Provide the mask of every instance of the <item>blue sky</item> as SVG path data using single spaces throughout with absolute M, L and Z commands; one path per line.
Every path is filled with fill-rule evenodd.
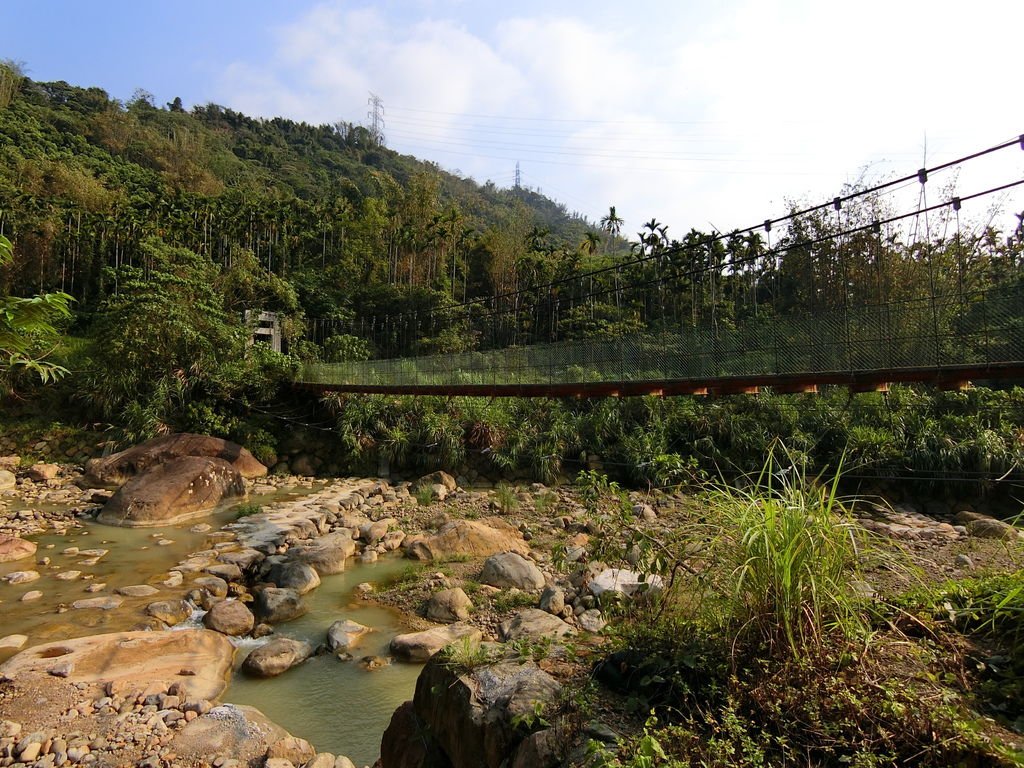
M 632 233 L 653 215 L 680 237 L 689 227 L 731 229 L 783 213 L 788 199 L 826 200 L 862 175 L 877 180 L 956 157 L 1024 132 L 1024 101 L 1020 95 L 1019 31 L 1024 28 L 1024 4 L 1014 0 L 862 0 L 858 3 L 740 0 L 713 3 L 594 0 L 500 3 L 459 0 L 412 0 L 372 3 L 337 0 L 180 0 L 174 4 L 116 0 L 6 0 L 0 5 L 1 57 L 23 61 L 31 78 L 100 86 L 123 100 L 140 87 L 162 104 L 179 95 L 188 106 L 212 101 L 263 117 L 279 115 L 312 122 L 365 122 L 369 90 L 383 98 L 388 146 L 507 187 L 519 161 L 524 182 L 596 220 L 614 204 Z M 1024 175 L 1024 151 L 959 177 L 961 194 Z M 1024 208 L 1019 195 L 1002 201 L 1011 211 Z

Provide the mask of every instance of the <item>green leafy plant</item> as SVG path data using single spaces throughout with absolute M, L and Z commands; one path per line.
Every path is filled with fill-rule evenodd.
M 789 454 L 781 447 L 771 452 L 761 472 L 744 489 L 721 485 L 708 495 L 713 517 L 720 521 L 721 532 L 711 547 L 711 560 L 717 563 L 712 579 L 725 598 L 713 604 L 722 623 L 774 651 L 798 655 L 807 644 L 820 644 L 824 635 L 836 630 L 847 636 L 865 631 L 864 604 L 852 586 L 857 577 L 859 552 L 867 548 L 867 535 L 855 522 L 838 496 L 838 472 L 829 484 L 805 476 L 789 459 Z
M 262 505 L 254 502 L 246 502 L 236 506 L 234 509 L 236 516 L 239 519 L 257 514 L 262 511 Z
M 519 509 L 520 504 L 516 489 L 505 482 L 499 482 L 494 490 L 494 496 L 497 503 L 498 507 L 503 514 L 508 514 Z
M 443 664 L 461 673 L 470 672 L 480 667 L 494 662 L 498 657 L 498 652 L 485 646 L 481 642 L 470 637 L 464 637 L 444 647 L 441 651 Z
M 434 492 L 431 486 L 425 485 L 417 488 L 414 494 L 414 496 L 419 506 L 427 506 L 431 505 L 434 499 Z

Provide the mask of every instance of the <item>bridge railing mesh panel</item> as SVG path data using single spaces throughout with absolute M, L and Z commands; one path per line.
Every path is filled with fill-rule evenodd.
M 734 328 L 724 324 L 667 329 L 658 333 L 626 335 L 615 339 L 579 340 L 442 355 L 328 364 L 307 364 L 299 379 L 308 384 L 361 386 L 559 384 L 695 379 L 777 374 L 805 374 L 1006 363 L 1024 361 L 1024 296 L 1019 290 L 925 299 L 799 315 L 751 319 Z

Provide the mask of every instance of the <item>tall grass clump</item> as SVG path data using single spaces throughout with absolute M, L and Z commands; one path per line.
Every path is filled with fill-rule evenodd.
M 851 636 L 865 630 L 864 601 L 856 592 L 858 558 L 867 543 L 865 531 L 856 525 L 837 493 L 839 474 L 825 484 L 807 476 L 790 462 L 781 460 L 773 448 L 759 474 L 745 487 L 720 486 L 711 490 L 708 499 L 720 532 L 713 544 L 711 583 L 721 598 L 711 600 L 722 629 L 732 628 L 745 638 L 773 653 L 798 656 L 809 646 L 820 646 L 825 637 L 836 634 Z M 790 456 L 782 449 L 785 460 Z

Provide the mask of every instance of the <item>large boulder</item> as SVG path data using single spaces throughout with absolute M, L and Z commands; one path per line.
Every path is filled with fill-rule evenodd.
M 286 730 L 271 721 L 257 709 L 242 705 L 226 704 L 215 707 L 187 724 L 174 737 L 170 746 L 171 750 L 185 760 L 205 765 L 210 764 L 217 758 L 236 761 L 244 766 L 260 764 L 269 747 L 289 735 Z
M 470 625 L 462 623 L 456 623 L 448 626 L 431 628 L 423 631 L 396 635 L 391 641 L 390 650 L 396 657 L 413 662 L 426 661 L 446 646 L 456 641 L 463 640 L 469 643 L 477 643 L 483 638 L 480 630 Z
M 48 643 L 27 649 L 0 666 L 0 676 L 15 679 L 36 674 L 45 675 L 57 667 L 70 683 L 101 686 L 112 683 L 126 690 L 143 690 L 155 682 L 168 686 L 178 683 L 187 699 L 216 699 L 224 691 L 232 665 L 234 647 L 224 635 L 204 630 L 167 630 L 163 631 L 133 631 L 91 636 Z
M 125 483 L 106 504 L 97 519 L 102 523 L 127 527 L 151 527 L 167 525 L 205 515 L 226 499 L 246 495 L 244 479 L 232 465 L 222 459 L 206 457 L 181 457 L 152 468 Z
M 187 457 L 206 457 L 220 459 L 229 463 L 244 478 L 260 477 L 267 473 L 267 468 L 253 457 L 251 453 L 239 445 L 219 438 L 187 433 L 181 433 L 157 438 L 107 457 L 90 460 L 86 465 L 85 481 L 92 486 L 117 488 L 148 469 L 178 458 Z
M 663 582 L 659 575 L 647 575 L 625 569 L 611 568 L 602 571 L 593 577 L 587 585 L 587 589 L 596 597 L 600 598 L 606 593 L 619 593 L 627 597 L 650 590 L 655 592 L 662 590 Z
M 278 587 L 295 590 L 299 594 L 305 594 L 319 586 L 321 581 L 316 569 L 306 563 L 292 560 L 283 560 L 270 563 L 266 567 L 262 580 L 273 584 Z
M 517 553 L 513 552 L 507 552 L 490 556 L 484 563 L 480 577 L 481 583 L 500 588 L 514 588 L 534 592 L 542 590 L 545 585 L 544 575 L 536 565 Z
M 7 490 L 15 488 L 17 484 L 16 475 L 8 469 L 0 468 L 0 491 Z
M 529 547 L 518 530 L 502 519 L 490 517 L 479 520 L 454 520 L 447 523 L 434 535 L 418 540 L 405 549 L 407 556 L 419 560 L 437 560 L 460 556 L 483 557 L 504 552 L 514 552 L 525 555 L 529 552 Z
M 382 739 L 381 768 L 406 768 L 412 765 L 423 766 L 444 765 L 453 768 L 497 768 L 510 765 L 528 765 L 543 766 L 552 764 L 548 758 L 534 764 L 519 758 L 519 750 L 528 749 L 531 756 L 538 752 L 530 732 L 520 724 L 535 715 L 537 709 L 556 699 L 561 685 L 532 662 L 504 661 L 465 672 L 453 667 L 444 660 L 435 658 L 428 662 L 419 676 L 411 709 L 407 703 L 398 709 Z M 569 742 L 561 738 L 562 748 Z
M 345 570 L 346 561 L 355 554 L 356 544 L 349 529 L 344 530 L 322 536 L 306 542 L 302 542 L 293 547 L 289 552 L 290 557 L 295 560 L 312 566 L 321 576 L 339 573 Z
M 256 592 L 254 602 L 255 612 L 262 622 L 277 623 L 285 622 L 305 614 L 307 607 L 298 593 L 291 589 L 271 587 L 267 587 Z
M 463 589 L 457 587 L 439 591 L 431 595 L 426 605 L 426 617 L 431 620 L 446 623 L 468 620 L 474 607 L 470 599 Z
M 10 562 L 29 557 L 36 553 L 37 547 L 35 543 L 14 536 L 6 535 L 0 535 L 0 563 Z
M 313 648 L 309 643 L 289 638 L 276 638 L 252 651 L 243 662 L 241 668 L 246 673 L 261 677 L 270 677 L 279 675 L 309 658 L 313 653 Z
M 189 603 L 184 600 L 167 600 L 150 603 L 146 608 L 147 615 L 160 621 L 171 627 L 189 618 L 192 613 L 192 609 Z
M 203 618 L 203 625 L 209 629 L 231 636 L 240 636 L 248 634 L 253 630 L 255 623 L 255 618 L 251 610 L 243 603 L 237 600 L 226 600 L 214 604 Z
M 327 634 L 327 646 L 333 652 L 346 652 L 352 649 L 361 638 L 372 629 L 349 619 L 335 621 L 329 628 Z

